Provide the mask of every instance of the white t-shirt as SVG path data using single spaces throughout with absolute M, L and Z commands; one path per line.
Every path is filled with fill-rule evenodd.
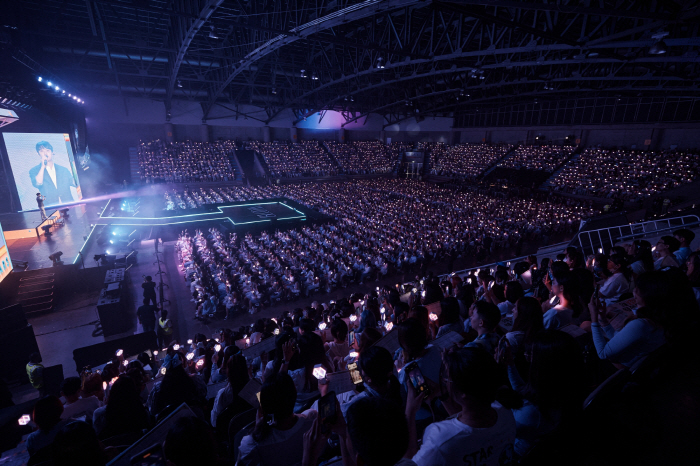
M 600 292 L 602 295 L 606 296 L 605 301 L 607 305 L 613 304 L 623 294 L 629 292 L 630 288 L 630 285 L 628 281 L 622 273 L 617 273 L 609 277 L 601 287 Z
M 544 313 L 543 318 L 544 329 L 558 329 L 571 323 L 573 319 L 573 310 L 564 307 L 560 305 L 557 305 Z
M 509 314 L 511 314 L 515 306 L 516 305 L 508 301 L 500 302 L 497 306 L 502 316 Z
M 60 419 L 76 419 L 85 416 L 85 419 L 92 421 L 94 411 L 102 405 L 95 395 L 90 397 L 82 398 L 71 404 L 64 405 L 64 409 Z
M 242 438 L 236 466 L 251 465 L 261 465 L 292 466 L 301 464 L 303 455 L 303 436 L 311 427 L 314 420 L 317 416 L 317 411 L 308 410 L 298 415 L 298 420 L 291 429 L 284 431 L 273 428 L 268 436 L 259 443 L 255 442 L 250 434 Z
M 498 418 L 496 423 L 491 428 L 474 428 L 462 423 L 458 419 L 459 414 L 452 416 L 444 421 L 434 423 L 428 426 L 424 432 L 422 445 L 417 454 L 413 457 L 413 461 L 419 466 L 445 465 L 498 466 L 504 464 L 508 464 L 513 461 L 516 432 L 516 426 L 514 417 L 511 411 L 501 406 L 497 401 L 490 405 L 496 410 Z

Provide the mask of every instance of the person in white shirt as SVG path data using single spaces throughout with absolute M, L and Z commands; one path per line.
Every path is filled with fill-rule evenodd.
M 658 257 L 654 263 L 654 269 L 659 270 L 668 267 L 679 267 L 679 263 L 674 254 L 680 247 L 680 243 L 674 236 L 662 236 L 657 243 L 655 252 Z
M 626 259 L 620 254 L 614 254 L 608 259 L 607 268 L 611 274 L 602 285 L 599 291 L 600 298 L 603 298 L 608 305 L 617 301 L 624 294 L 630 292 L 630 284 L 627 278 Z
M 84 418 L 85 422 L 91 423 L 94 411 L 102 405 L 96 396 L 89 396 L 84 398 L 80 397 L 81 381 L 80 377 L 69 377 L 64 379 L 61 385 L 61 395 L 66 400 L 61 418 L 62 419 L 80 419 Z
M 592 322 L 591 326 L 594 345 L 600 359 L 606 359 L 629 369 L 635 369 L 651 353 L 665 344 L 665 333 L 662 323 L 666 320 L 665 311 L 670 300 L 671 288 L 670 280 L 664 272 L 655 271 L 645 273 L 639 276 L 633 293 L 639 307 L 636 313 L 636 318 L 627 323 L 621 330 L 616 331 L 607 320 L 605 314 L 605 308 L 598 302 L 594 295 L 589 304 Z
M 544 313 L 543 318 L 544 327 L 548 329 L 558 329 L 572 322 L 581 312 L 581 305 L 578 291 L 577 280 L 569 270 L 563 270 L 556 273 L 551 283 L 551 290 L 553 295 L 557 297 L 559 302 L 556 306 L 549 308 L 549 302 L 543 303 L 543 309 Z
M 248 383 L 249 379 L 247 364 L 245 358 L 239 353 L 230 357 L 227 362 L 227 372 L 228 384 L 223 388 L 218 391 L 211 413 L 210 420 L 213 427 L 217 427 L 217 420 L 220 414 L 230 405 L 234 404 L 229 420 L 238 414 L 252 407 L 238 395 L 242 388 Z
M 236 466 L 257 465 L 291 466 L 301 463 L 303 454 L 303 441 L 304 433 L 310 429 L 318 413 L 312 409 L 299 414 L 294 414 L 294 407 L 297 396 L 297 392 L 291 377 L 285 373 L 279 373 L 266 380 L 261 389 L 260 396 L 261 411 L 263 415 L 259 416 L 252 434 L 243 437 L 239 450 Z
M 418 395 L 411 385 L 406 408 L 406 413 L 409 424 L 409 446 L 407 457 L 412 455 L 413 460 L 418 466 L 467 464 L 496 466 L 511 463 L 514 456 L 514 445 L 516 434 L 516 425 L 512 412 L 495 401 L 496 393 L 499 386 L 499 370 L 493 356 L 478 348 L 462 348 L 445 353 L 446 376 L 444 380 L 449 396 L 443 405 L 450 415 L 446 420 L 430 424 L 424 432 L 422 445 L 417 452 L 416 426 L 414 420 L 415 412 L 425 398 L 424 394 Z

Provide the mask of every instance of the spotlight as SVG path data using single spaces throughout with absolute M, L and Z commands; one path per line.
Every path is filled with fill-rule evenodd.
M 43 81 L 43 78 L 42 77 L 38 77 L 38 81 L 41 82 Z
M 59 90 L 60 89 L 58 85 L 56 85 L 55 88 L 55 90 Z
M 659 40 L 659 41 L 652 45 L 649 49 L 649 54 L 653 55 L 657 55 L 666 54 L 667 52 L 667 47 L 664 41 L 663 40 Z
M 177 82 L 177 86 L 178 88 L 182 88 L 183 87 L 181 82 L 179 79 Z
M 69 93 L 68 96 L 71 97 L 73 96 Z
M 113 230 L 112 235 L 117 235 L 117 233 L 118 232 L 114 231 Z
M 63 254 L 63 252 L 61 251 L 57 251 L 49 256 L 48 258 L 52 261 L 54 265 L 61 263 L 61 259 L 60 259 Z
M 72 99 L 77 100 L 77 97 L 75 96 L 72 97 L 74 98 Z
M 300 77 L 305 78 L 306 78 L 305 70 L 303 69 L 301 69 L 300 72 Z
M 111 243 L 109 244 L 114 244 L 114 241 L 112 240 L 108 241 Z
M 65 90 L 62 90 L 62 93 L 65 94 Z
M 52 87 L 52 82 L 48 81 L 50 82 L 47 82 L 47 85 L 50 87 Z

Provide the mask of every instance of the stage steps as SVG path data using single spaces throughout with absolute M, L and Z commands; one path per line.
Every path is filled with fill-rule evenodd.
M 18 290 L 17 298 L 21 305 L 25 314 L 32 314 L 49 312 L 55 309 L 55 273 L 47 273 L 45 274 L 35 275 L 20 279 Z
M 138 159 L 138 151 L 136 147 L 129 147 L 129 155 L 130 175 L 132 184 L 140 184 L 141 179 L 140 176 L 140 171 Z

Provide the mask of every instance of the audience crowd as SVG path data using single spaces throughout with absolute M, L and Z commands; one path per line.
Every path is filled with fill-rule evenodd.
M 556 168 L 567 160 L 576 148 L 575 146 L 536 145 L 524 145 L 518 147 L 507 157 L 499 162 L 497 166 L 505 168 L 535 170 L 549 172 L 554 172 Z
M 173 143 L 158 140 L 147 143 L 141 143 L 138 147 L 138 156 L 141 181 L 145 183 L 181 182 L 228 181 L 235 181 L 235 170 L 231 165 L 228 157 L 234 153 L 235 149 L 234 141 L 219 141 L 212 143 L 204 143 L 188 141 Z
M 380 288 L 373 292 L 286 311 L 274 318 L 261 318 L 237 329 L 221 329 L 211 336 L 197 334 L 187 341 L 173 334 L 152 351 L 132 356 L 120 352 L 100 370 L 87 370 L 63 381 L 60 399 L 52 394 L 38 400 L 31 416 L 36 429 L 26 440 L 33 464 L 103 465 L 185 402 L 189 409 L 166 423 L 167 436 L 146 451 L 128 450 L 133 464 L 148 464 L 150 454 L 175 466 L 203 464 L 272 465 L 442 465 L 467 463 L 488 465 L 581 463 L 603 453 L 640 462 L 663 457 L 661 451 L 644 458 L 646 442 L 659 440 L 653 425 L 664 418 L 663 408 L 650 403 L 645 408 L 647 419 L 636 425 L 628 418 L 688 356 L 700 315 L 698 252 L 689 252 L 695 234 L 683 228 L 660 240 L 655 250 L 643 239 L 586 258 L 576 247 L 569 247 L 553 261 L 526 260 L 439 279 L 429 274 L 413 282 Z M 200 294 L 202 286 L 219 286 L 219 297 L 253 284 L 249 273 L 260 275 L 280 261 L 301 269 L 305 264 L 296 253 L 307 232 L 238 238 L 213 230 L 182 234 L 177 244 L 184 275 L 203 314 L 210 311 Z M 602 435 L 593 451 L 580 451 L 579 440 L 593 430 Z M 287 243 L 284 258 L 270 251 L 275 242 Z M 658 260 L 672 256 L 685 259 L 672 264 Z M 287 267 L 276 270 L 285 276 Z
M 444 152 L 440 150 L 431 152 L 432 174 L 444 176 L 456 176 L 470 179 L 474 179 L 497 161 L 506 155 L 513 147 L 511 144 L 468 144 L 464 143 L 449 147 Z
M 627 201 L 638 201 L 662 191 L 669 190 L 697 179 L 700 169 L 700 156 L 697 151 L 670 151 L 612 150 L 596 148 L 590 148 L 585 150 L 554 177 L 548 184 L 556 191 L 591 196 L 621 199 Z
M 273 178 L 286 177 L 284 178 L 310 176 L 327 176 L 337 174 L 337 168 L 333 163 L 324 149 L 318 141 L 304 141 L 298 143 L 250 141 L 246 143 L 248 148 L 254 150 L 263 156 Z
M 342 143 L 333 141 L 326 141 L 324 144 L 328 150 L 335 158 L 344 173 L 351 174 L 366 174 L 389 173 L 393 171 L 399 156 L 394 157 L 392 151 L 383 143 L 379 141 L 373 141 Z

